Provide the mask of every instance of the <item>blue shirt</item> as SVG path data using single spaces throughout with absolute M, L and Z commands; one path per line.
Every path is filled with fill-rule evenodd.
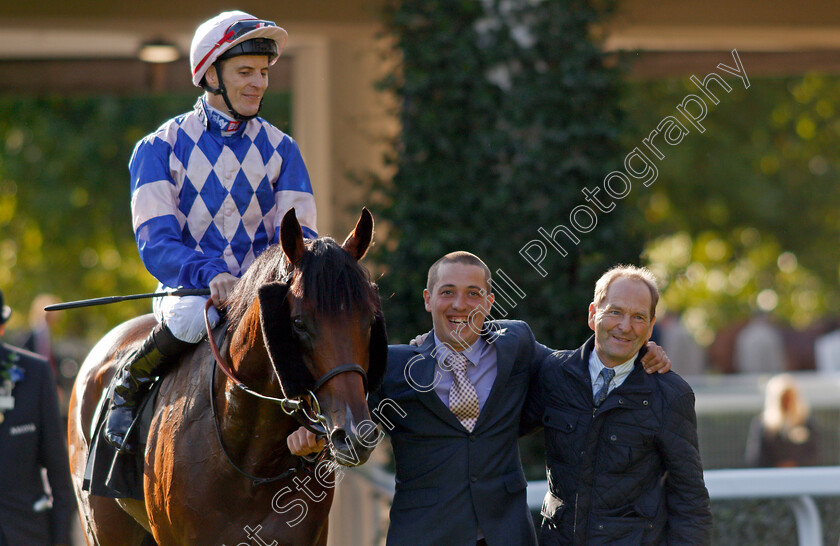
M 281 219 L 290 208 L 295 209 L 305 237 L 314 238 L 316 234 L 316 209 L 309 176 L 296 143 L 289 136 L 259 117 L 245 122 L 230 122 L 218 111 L 208 106 L 202 96 L 193 111 L 173 118 L 137 144 L 130 160 L 133 226 L 142 261 L 151 274 L 167 287 L 206 288 L 213 277 L 224 272 L 239 277 L 268 245 L 277 241 Z
M 475 387 L 479 402 L 479 412 L 483 408 L 495 381 L 497 374 L 497 356 L 495 347 L 480 336 L 469 348 L 460 353 L 468 359 L 467 370 L 467 376 Z M 443 363 L 451 350 L 434 335 L 435 348 L 433 354 L 436 361 L 435 376 L 441 378 L 436 384 L 434 390 L 445 406 L 449 407 L 449 394 L 454 378 L 454 373 Z

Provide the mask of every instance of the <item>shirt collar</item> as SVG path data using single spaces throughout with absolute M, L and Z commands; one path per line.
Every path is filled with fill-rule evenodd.
M 481 358 L 489 347 L 489 345 L 483 337 L 479 336 L 477 340 L 466 350 L 460 352 L 473 366 L 477 366 Z M 434 344 L 436 349 L 435 354 L 435 358 L 438 363 L 442 364 L 447 356 L 452 352 L 447 345 L 440 341 L 433 332 Z
M 612 368 L 616 372 L 612 382 L 620 384 L 626 376 L 630 374 L 634 368 L 635 359 L 638 355 L 637 351 L 630 359 L 623 363 Z M 602 369 L 606 367 L 600 360 L 595 349 L 593 347 L 589 360 L 589 372 L 591 381 L 594 386 L 595 381 L 599 376 Z
M 206 101 L 206 97 L 200 96 L 195 106 L 196 112 L 208 131 L 225 137 L 233 135 L 241 131 L 247 123 L 235 120 L 229 115 L 209 105 Z

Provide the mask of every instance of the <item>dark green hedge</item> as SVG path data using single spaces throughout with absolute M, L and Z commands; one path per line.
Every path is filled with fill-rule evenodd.
M 403 61 L 397 71 L 382 84 L 400 98 L 402 131 L 390 161 L 397 169 L 392 181 L 377 188 L 385 197 L 377 209 L 393 228 L 375 258 L 387 271 L 380 280 L 392 339 L 404 342 L 417 333 L 428 330 L 431 324 L 420 304 L 428 266 L 445 253 L 462 248 L 480 255 L 494 272 L 500 268 L 526 295 L 522 299 L 510 286 L 505 289 L 512 302 L 502 306 L 509 316 L 529 321 L 539 339 L 552 347 L 574 347 L 588 338 L 586 314 L 595 280 L 609 266 L 620 261 L 637 262 L 642 242 L 633 238 L 626 217 L 631 207 L 620 202 L 613 212 L 597 215 L 597 224 L 589 233 L 578 233 L 579 245 L 558 236 L 568 254 L 565 258 L 548 244 L 543 277 L 519 254 L 523 247 L 539 237 L 538 228 L 551 232 L 558 225 L 570 226 L 570 212 L 579 205 L 587 205 L 581 188 L 601 186 L 605 174 L 622 167 L 623 155 L 619 145 L 618 72 L 605 66 L 605 57 L 587 30 L 609 10 L 589 2 L 561 0 L 530 2 L 404 0 L 387 4 L 385 23 Z

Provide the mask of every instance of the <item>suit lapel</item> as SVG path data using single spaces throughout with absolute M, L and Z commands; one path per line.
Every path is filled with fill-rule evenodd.
M 474 430 L 478 430 L 481 425 L 487 420 L 492 408 L 499 402 L 503 386 L 506 385 L 514 364 L 518 342 L 518 337 L 508 330 L 502 334 L 495 333 L 493 337 L 488 339 L 488 343 L 492 339 L 492 346 L 496 348 L 497 371 L 497 375 L 487 399 L 480 413 Z
M 416 375 L 418 385 L 431 385 L 436 382 L 434 376 L 436 369 L 436 360 L 431 354 L 434 347 L 434 339 L 433 332 L 430 332 L 423 344 L 415 349 L 416 355 L 416 364 L 411 368 L 417 370 Z M 433 388 L 426 391 L 417 390 L 418 397 L 421 401 L 433 414 L 446 423 L 458 429 L 465 430 L 463 426 L 450 410 L 439 397 Z

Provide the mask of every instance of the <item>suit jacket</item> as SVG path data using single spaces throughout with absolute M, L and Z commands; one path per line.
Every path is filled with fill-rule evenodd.
M 419 348 L 403 345 L 389 347 L 388 365 L 382 388 L 369 399 L 374 415 L 390 435 L 396 464 L 396 490 L 390 513 L 389 545 L 475 545 L 479 526 L 489 545 L 534 545 L 536 541 L 532 520 L 527 506 L 525 477 L 521 465 L 518 444 L 520 414 L 528 388 L 530 373 L 548 350 L 537 344 L 529 327 L 521 321 L 496 321 L 488 323 L 491 341 L 497 352 L 497 376 L 472 433 L 468 432 L 431 388 L 424 391 L 409 384 L 408 376 L 418 386 L 432 386 L 435 371 L 434 338 L 430 334 Z
M 5 411 L 3 421 L 0 425 L 0 544 L 36 546 L 69 543 L 69 525 L 76 506 L 72 490 L 65 435 L 59 412 L 56 384 L 49 364 L 42 358 L 32 353 L 0 343 L 0 362 L 5 362 L 11 353 L 19 355 L 16 365 L 24 370 L 24 378 L 14 385 L 14 409 Z M 53 499 L 53 509 L 37 512 L 33 506 L 44 494 L 41 469 L 46 468 Z

